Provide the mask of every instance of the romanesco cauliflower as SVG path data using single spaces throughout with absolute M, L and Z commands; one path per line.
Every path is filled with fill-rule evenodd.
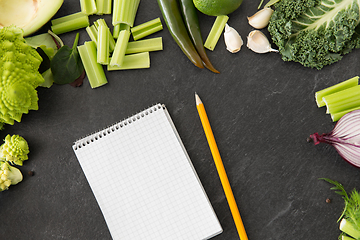
M 6 162 L 0 162 L 0 191 L 3 191 L 8 189 L 10 185 L 14 185 L 22 181 L 24 179 L 20 170 L 16 168 L 11 166 Z
M 36 88 L 45 81 L 38 71 L 42 59 L 35 49 L 27 45 L 23 37 L 23 30 L 14 26 L 8 26 L 10 27 L 5 27 L 0 30 L 0 125 L 7 124 L 14 124 L 14 120 L 20 122 L 23 113 L 27 114 L 29 110 L 38 110 L 38 98 Z
M 28 158 L 27 154 L 29 153 L 29 149 L 27 141 L 22 137 L 18 135 L 7 135 L 5 138 L 5 143 L 3 143 L 0 147 L 0 161 L 5 161 L 21 166 L 23 165 L 23 161 L 27 160 Z

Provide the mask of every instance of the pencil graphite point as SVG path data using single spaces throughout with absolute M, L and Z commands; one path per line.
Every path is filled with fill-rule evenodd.
M 198 105 L 202 103 L 201 99 L 199 97 L 195 91 L 195 95 L 196 105 Z

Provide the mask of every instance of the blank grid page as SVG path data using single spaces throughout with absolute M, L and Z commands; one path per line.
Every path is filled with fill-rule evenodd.
M 113 239 L 129 240 L 160 239 L 180 239 L 193 240 L 207 239 L 220 233 L 222 229 L 217 218 L 186 153 L 182 147 L 182 143 L 168 118 L 167 113 L 160 104 L 158 104 L 112 127 L 75 143 L 73 148 L 88 181 L 101 209 Z M 84 141 L 88 141 L 90 143 L 79 146 Z M 129 119 L 133 122 L 128 123 Z

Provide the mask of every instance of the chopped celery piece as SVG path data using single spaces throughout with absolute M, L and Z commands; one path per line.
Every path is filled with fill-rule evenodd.
M 355 239 L 345 235 L 342 235 L 341 238 L 341 240 L 355 240 Z
M 125 30 L 130 31 L 130 26 L 126 24 L 118 24 L 114 26 L 113 34 L 113 38 L 116 38 L 117 39 L 119 35 L 120 31 Z
M 140 0 L 114 0 L 113 16 L 112 21 L 112 22 L 114 26 L 121 23 L 124 23 L 132 27 L 134 23 L 135 17 L 138 7 Z
M 96 0 L 97 13 L 95 14 L 99 15 L 106 14 L 111 14 L 112 0 Z
M 99 25 L 101 25 L 107 28 L 108 33 L 109 37 L 109 51 L 112 52 L 113 52 L 115 45 L 115 41 L 110 31 L 110 30 L 107 25 L 104 19 L 99 19 L 95 22 Z
M 337 84 L 319 91 L 315 93 L 315 99 L 318 107 L 322 107 L 325 106 L 325 102 L 321 99 L 325 96 L 329 95 L 333 93 L 338 92 L 351 87 L 358 85 L 358 83 L 359 77 L 357 76 L 352 78 Z
M 91 15 L 97 13 L 97 10 L 95 0 L 80 0 L 80 2 L 81 12 L 82 12 L 87 15 Z
M 229 18 L 227 15 L 219 15 L 221 16 L 217 16 L 215 21 L 205 42 L 204 47 L 206 47 L 208 49 L 213 51 L 220 37 Z
M 126 54 L 130 54 L 142 52 L 158 51 L 163 49 L 162 38 L 163 37 L 159 37 L 155 38 L 143 40 L 128 42 L 128 43 L 125 55 Z
M 78 50 L 84 66 L 90 85 L 93 88 L 99 87 L 107 83 L 107 80 L 102 65 L 97 63 L 96 48 L 96 44 L 92 41 L 88 42 L 85 42 L 84 45 L 78 46 Z
M 124 58 L 123 62 L 121 67 L 114 66 L 108 65 L 107 69 L 108 71 L 117 70 L 139 69 L 145 68 L 149 68 L 150 66 L 150 59 L 149 52 L 144 52 L 140 53 L 128 55 L 125 55 Z
M 160 18 L 156 18 L 156 19 L 146 22 L 135 27 L 131 28 L 131 30 L 134 40 L 138 40 L 149 35 L 154 33 L 163 29 L 163 27 Z
M 52 20 L 52 24 L 51 28 L 53 33 L 57 34 L 60 34 L 68 32 L 89 26 L 89 20 L 88 16 L 82 13 L 81 14 L 77 13 L 70 15 L 60 18 Z
M 110 32 L 108 31 L 108 27 L 101 25 L 99 25 L 98 29 L 98 33 L 97 54 L 97 63 L 104 64 L 102 65 L 107 65 L 109 62 L 109 38 Z
M 340 227 L 339 225 L 340 230 L 347 234 L 348 235 L 356 239 L 360 239 L 360 231 L 349 221 L 348 221 L 344 218 L 343 218 L 340 223 Z
M 110 65 L 113 66 L 121 67 L 125 54 L 129 40 L 130 34 L 130 32 L 126 30 L 122 30 L 120 33 L 115 45 L 115 48 L 112 57 L 110 61 Z
M 86 27 L 86 30 L 91 40 L 97 44 L 98 31 L 96 27 L 94 26 L 96 25 L 94 25 Z
M 330 105 L 341 101 L 345 101 L 346 99 L 350 99 L 356 97 L 356 95 L 360 94 L 360 85 L 356 85 L 356 86 L 348 88 L 344 90 L 325 96 L 322 98 L 326 105 Z
M 338 121 L 341 117 L 350 112 L 360 109 L 360 106 L 350 109 L 345 110 L 341 112 L 336 112 L 338 113 L 331 114 L 331 117 L 333 121 L 334 122 Z
M 345 110 L 354 108 L 360 106 L 360 94 L 358 95 L 357 95 L 353 98 L 347 99 L 343 101 L 340 101 L 332 104 L 328 104 L 327 107 L 327 113 L 333 114 L 339 112 L 345 111 Z

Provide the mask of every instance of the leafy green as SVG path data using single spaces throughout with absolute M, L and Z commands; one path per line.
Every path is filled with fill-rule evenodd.
M 305 0 L 301 1 L 287 0 L 281 0 L 273 5 L 275 10 L 270 20 L 268 29 L 274 42 L 278 47 L 284 61 L 293 61 L 298 62 L 305 66 L 320 69 L 327 65 L 334 63 L 340 60 L 344 54 L 349 53 L 352 49 L 360 47 L 359 29 L 357 27 L 360 20 L 359 8 L 360 0 Z
M 74 82 L 83 73 L 84 69 L 80 56 L 77 49 L 77 46 L 79 38 L 79 33 L 77 33 L 74 43 L 72 48 L 66 45 L 62 46 L 55 55 L 51 62 L 51 69 L 54 78 L 54 82 L 58 84 L 66 84 Z
M 335 186 L 330 189 L 333 190 L 338 194 L 341 195 L 344 200 L 345 204 L 344 210 L 343 211 L 339 219 L 338 218 L 338 222 L 343 219 L 344 219 L 351 224 L 358 233 L 360 233 L 360 196 L 359 192 L 355 189 L 353 189 L 349 196 L 348 194 L 344 188 L 339 182 L 326 178 L 320 178 L 334 185 Z

